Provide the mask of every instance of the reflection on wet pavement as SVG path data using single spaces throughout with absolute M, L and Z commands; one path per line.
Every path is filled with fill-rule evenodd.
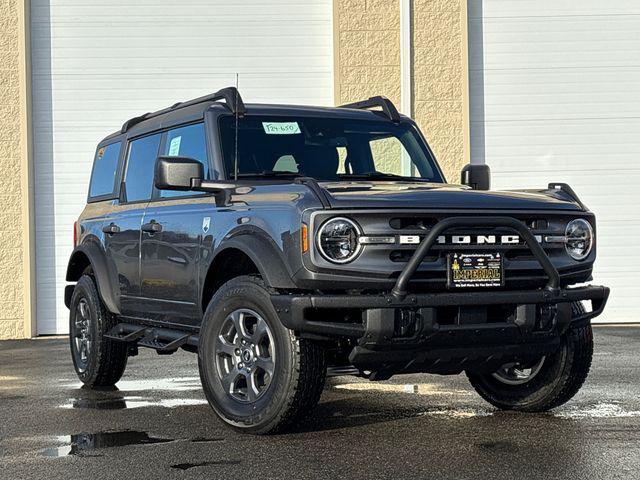
M 151 444 L 171 442 L 175 440 L 148 436 L 147 432 L 129 431 L 89 433 L 83 433 L 58 437 L 58 442 L 66 445 L 48 448 L 42 451 L 43 455 L 49 457 L 62 457 L 71 455 L 88 456 L 84 452 L 92 450 L 133 445 Z
M 434 384 L 429 383 L 415 384 L 386 384 L 370 382 L 349 383 L 337 385 L 334 388 L 341 390 L 364 391 L 378 391 L 392 393 L 408 393 L 424 395 L 471 395 L 470 390 L 464 390 L 443 388 Z
M 155 407 L 173 408 L 183 406 L 204 405 L 208 402 L 203 398 L 164 398 L 167 391 L 182 392 L 201 389 L 199 382 L 196 386 L 192 378 L 184 378 L 182 379 L 168 379 L 129 381 L 119 381 L 119 387 L 112 387 L 108 389 L 92 390 L 84 386 L 72 390 L 73 397 L 66 402 L 58 406 L 58 408 L 67 409 L 114 410 Z M 158 390 L 163 392 L 162 398 L 153 398 L 148 395 L 130 395 L 126 392 L 140 392 Z M 73 388 L 78 385 L 66 385 Z
M 129 397 L 113 398 L 101 399 L 97 398 L 89 399 L 70 399 L 69 402 L 59 405 L 59 408 L 68 409 L 86 409 L 109 410 L 128 409 L 152 407 L 174 408 L 182 406 L 207 405 L 207 401 L 203 399 L 187 398 L 161 399 L 155 400 L 148 397 L 131 396 Z
M 118 383 L 118 390 L 123 392 L 155 390 L 164 391 L 174 391 L 178 392 L 191 391 L 197 391 L 202 389 L 199 377 L 181 377 L 179 378 L 162 378 L 152 379 L 130 380 L 120 380 Z M 64 387 L 73 388 L 80 388 L 84 385 L 80 383 L 63 384 Z

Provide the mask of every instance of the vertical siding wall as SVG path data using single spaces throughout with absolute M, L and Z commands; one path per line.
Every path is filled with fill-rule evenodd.
M 413 103 L 411 113 L 428 139 L 449 181 L 458 182 L 460 169 L 469 161 L 467 64 L 466 25 L 466 0 L 414 0 L 412 7 L 412 65 Z M 366 98 L 373 95 L 384 95 L 400 106 L 400 24 L 398 0 L 334 0 L 336 105 Z
M 23 153 L 26 149 L 24 142 L 26 137 L 24 121 L 25 101 L 24 90 L 26 79 L 24 68 L 24 0 L 0 0 L 0 339 L 15 338 L 22 338 L 31 334 L 27 303 L 29 274 L 24 268 L 26 258 L 28 265 L 28 248 L 25 244 L 25 233 L 28 237 L 28 222 L 25 218 L 24 200 L 27 196 L 26 173 L 27 163 Z

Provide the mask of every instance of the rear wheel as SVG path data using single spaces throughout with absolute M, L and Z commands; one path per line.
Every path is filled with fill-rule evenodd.
M 485 374 L 466 372 L 471 384 L 484 399 L 500 409 L 533 412 L 546 411 L 566 403 L 579 391 L 589 372 L 593 354 L 593 333 L 590 325 L 570 329 L 562 336 L 560 349 L 554 353 L 527 363 L 511 362 L 504 364 L 494 373 Z M 574 316 L 585 311 L 582 304 L 577 302 L 572 305 Z
M 73 364 L 79 379 L 86 385 L 92 387 L 100 387 L 113 386 L 122 376 L 126 367 L 127 359 L 127 344 L 105 339 L 105 334 L 115 325 L 116 321 L 112 314 L 106 310 L 98 294 L 94 280 L 90 275 L 83 275 L 77 283 L 72 296 L 70 306 L 70 346 Z
M 204 391 L 211 406 L 224 421 L 235 428 L 249 433 L 262 434 L 281 431 L 293 425 L 301 418 L 309 413 L 319 400 L 324 384 L 326 369 L 324 350 L 317 344 L 297 337 L 282 325 L 271 303 L 268 291 L 260 278 L 252 276 L 243 276 L 232 280 L 221 287 L 210 302 L 203 321 L 198 352 L 200 373 Z

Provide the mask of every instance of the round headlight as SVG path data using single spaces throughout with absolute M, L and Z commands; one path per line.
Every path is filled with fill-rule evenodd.
M 583 219 L 576 219 L 568 222 L 565 232 L 566 241 L 565 242 L 565 247 L 568 254 L 575 260 L 584 260 L 590 253 L 594 243 L 593 230 L 589 222 Z
M 326 221 L 319 230 L 317 240 L 318 248 L 323 257 L 334 263 L 347 263 L 353 260 L 360 253 L 361 246 L 358 241 L 360 234 L 360 230 L 356 223 L 351 220 L 346 218 L 339 217 Z

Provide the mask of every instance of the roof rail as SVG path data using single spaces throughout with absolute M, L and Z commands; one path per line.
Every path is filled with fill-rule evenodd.
M 396 123 L 400 121 L 400 114 L 392 102 L 387 98 L 383 96 L 375 96 L 363 101 L 362 101 L 341 105 L 340 108 L 367 109 L 374 107 L 381 107 L 385 115 L 392 121 Z
M 153 112 L 148 112 L 142 115 L 130 119 L 124 123 L 121 129 L 121 133 L 125 133 L 135 125 L 145 120 L 176 110 L 202 103 L 220 100 L 224 100 L 227 106 L 232 113 L 242 117 L 246 112 L 246 108 L 241 97 L 239 92 L 236 87 L 231 86 L 222 89 L 214 93 L 183 102 L 178 102 L 167 108 Z

